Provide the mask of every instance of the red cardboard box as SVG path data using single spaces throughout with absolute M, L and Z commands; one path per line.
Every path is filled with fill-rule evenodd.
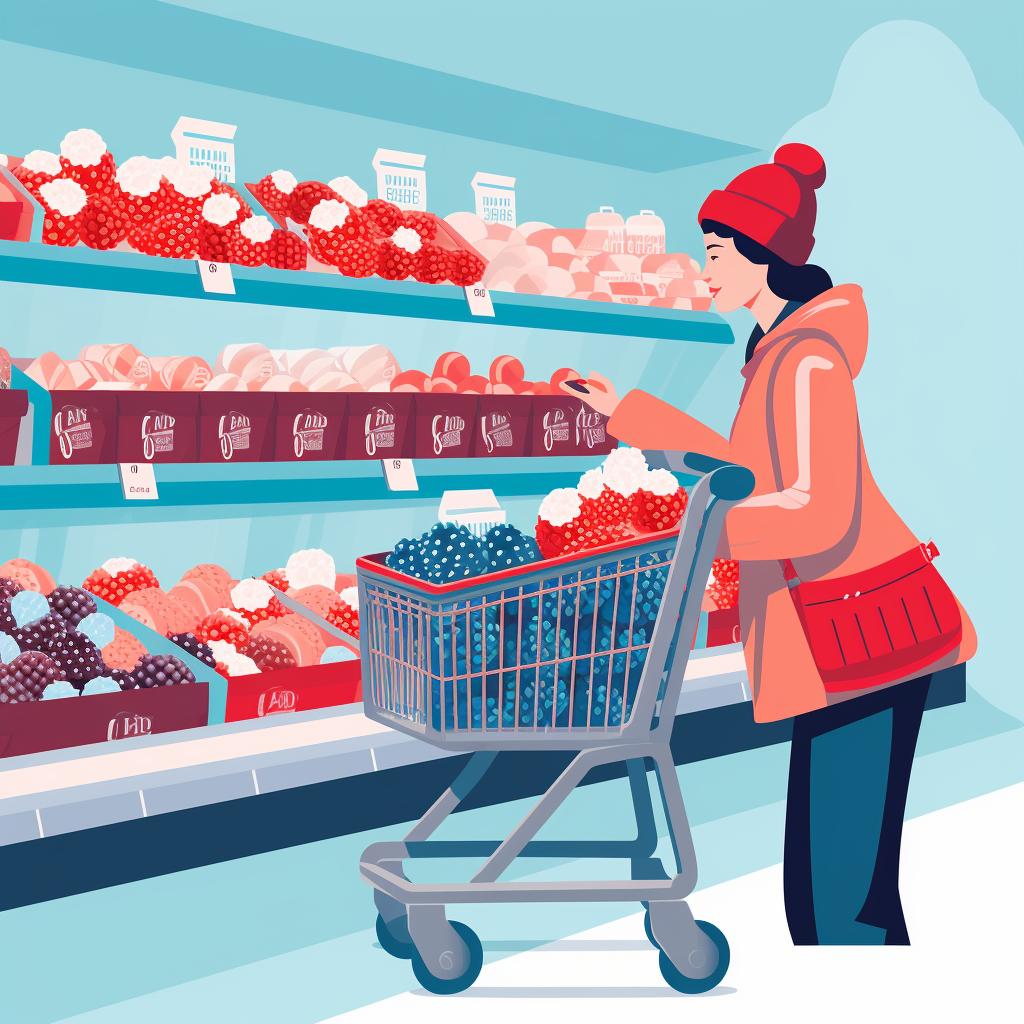
M 264 717 L 274 714 L 288 713 L 356 703 L 362 700 L 360 661 L 354 661 L 282 670 L 269 673 L 229 678 L 225 721 L 229 722 Z
M 277 461 L 305 461 L 332 460 L 338 458 L 339 442 L 342 438 L 347 415 L 348 393 L 279 393 L 276 399 L 273 458 Z
M 233 392 L 201 392 L 199 396 L 199 460 L 203 462 L 252 462 L 269 461 L 273 449 L 273 436 L 276 395 L 269 393 Z
M 28 241 L 31 237 L 35 205 L 28 194 L 10 172 L 22 162 L 19 158 L 8 157 L 8 168 L 0 167 L 0 239 L 16 241 Z
M 28 396 L 25 390 L 0 389 L 0 465 L 9 466 L 15 463 L 21 421 L 28 411 Z
M 530 429 L 534 398 L 527 396 L 508 396 L 486 395 L 478 398 L 476 425 L 473 450 L 474 457 L 518 457 L 527 455 L 530 447 Z
M 122 692 L 13 704 L 0 704 L 0 757 L 10 757 L 75 746 L 200 727 L 207 725 L 209 696 L 206 682 L 147 689 L 135 689 Z
M 410 393 L 349 392 L 347 422 L 344 433 L 344 443 L 339 446 L 339 459 L 376 459 L 409 457 L 413 455 L 410 430 L 414 407 L 413 400 L 416 396 Z
M 728 609 L 708 611 L 707 647 L 712 647 L 741 642 L 738 606 Z
M 414 396 L 414 412 L 412 428 L 412 451 L 415 458 L 465 458 L 471 456 L 476 425 L 478 396 L 467 394 L 426 394 Z
M 533 456 L 606 454 L 617 446 L 617 442 L 610 438 L 606 429 L 607 418 L 591 409 L 580 400 L 569 396 L 556 395 L 533 397 L 533 410 L 530 432 L 529 454 Z
M 55 391 L 50 392 L 52 406 L 50 458 L 51 464 L 108 464 L 116 462 L 117 436 L 118 394 L 114 392 L 94 391 Z
M 199 412 L 199 394 L 189 392 L 121 392 L 118 396 L 117 461 L 123 463 L 188 463 L 198 461 L 197 423 Z

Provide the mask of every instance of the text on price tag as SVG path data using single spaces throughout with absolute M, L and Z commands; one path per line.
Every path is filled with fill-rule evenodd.
M 418 483 L 412 459 L 384 459 L 382 464 L 387 485 L 390 491 L 418 491 Z
M 123 492 L 125 500 L 158 500 L 158 494 L 153 464 L 149 463 L 120 463 L 119 468 Z
M 475 316 L 494 317 L 495 315 L 491 298 L 488 289 L 480 283 L 464 287 L 471 314 Z
M 203 288 L 206 293 L 225 294 L 235 294 L 231 264 L 197 260 L 199 272 Z

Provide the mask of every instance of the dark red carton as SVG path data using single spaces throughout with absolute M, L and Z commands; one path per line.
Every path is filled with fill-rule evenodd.
M 88 744 L 112 741 L 205 726 L 208 720 L 208 683 L 192 683 L 172 686 L 13 704 L 0 704 L 0 757 L 10 757 Z
M 476 424 L 478 396 L 469 394 L 424 394 L 414 396 L 414 414 L 412 428 L 412 446 L 414 458 L 464 458 L 471 457 Z
M 530 447 L 530 429 L 534 399 L 529 396 L 509 396 L 485 395 L 478 398 L 476 425 L 473 447 L 473 457 L 519 457 L 527 455 Z
M 708 648 L 741 642 L 738 606 L 727 609 L 708 611 L 707 638 L 706 644 Z
M 0 465 L 9 466 L 15 463 L 21 421 L 28 411 L 28 391 L 17 389 L 0 389 Z
M 192 463 L 198 461 L 198 440 L 197 425 L 199 410 L 199 394 L 194 392 L 152 392 L 122 392 L 118 397 L 117 461 L 123 463 Z
M 344 444 L 339 447 L 339 458 L 352 459 L 375 459 L 413 457 L 410 429 L 413 417 L 413 400 L 416 396 L 410 393 L 366 392 L 348 392 L 348 412 Z
M 228 685 L 225 721 L 230 722 L 355 703 L 362 700 L 360 661 L 354 661 L 281 670 L 269 673 L 229 678 Z
M 566 395 L 533 397 L 533 412 L 530 430 L 530 441 L 529 454 L 533 456 L 607 454 L 618 444 L 607 432 L 607 418 L 593 410 L 580 400 Z
M 203 462 L 252 462 L 269 461 L 272 452 L 275 405 L 275 395 L 271 393 L 233 392 L 202 392 L 199 396 L 199 460 Z
M 76 390 L 52 392 L 50 464 L 110 464 L 117 461 L 117 422 L 119 393 L 93 390 L 81 391 Z
M 273 458 L 277 461 L 307 461 L 330 460 L 338 458 L 339 445 L 347 416 L 348 393 L 309 392 L 305 393 L 278 393 L 275 421 Z

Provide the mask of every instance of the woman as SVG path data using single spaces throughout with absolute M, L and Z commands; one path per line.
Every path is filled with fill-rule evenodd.
M 592 373 L 587 402 L 610 418 L 610 434 L 638 448 L 700 452 L 749 467 L 757 479 L 753 496 L 728 512 L 722 544 L 741 567 L 740 620 L 757 722 L 794 718 L 785 837 L 784 880 L 786 915 L 796 944 L 908 944 L 898 885 L 899 855 L 908 783 L 931 672 L 971 658 L 977 645 L 971 622 L 948 590 L 944 650 L 920 639 L 909 611 L 899 624 L 914 634 L 906 640 L 916 658 L 914 672 L 860 686 L 856 672 L 837 684 L 823 667 L 822 638 L 807 631 L 804 617 L 814 609 L 796 604 L 819 581 L 871 580 L 898 587 L 910 574 L 895 571 L 908 562 L 929 566 L 936 549 L 922 545 L 885 499 L 871 475 L 860 434 L 853 380 L 863 366 L 867 343 L 867 314 L 858 285 L 834 286 L 825 270 L 806 263 L 814 244 L 815 192 L 825 181 L 825 165 L 818 151 L 799 143 L 780 147 L 772 163 L 753 167 L 707 198 L 698 215 L 707 251 L 705 278 L 719 313 L 747 307 L 757 323 L 747 345 L 739 407 L 728 440 L 682 411 L 644 392 L 634 390 L 620 400 L 608 379 Z M 875 629 L 889 629 L 884 616 L 876 616 Z

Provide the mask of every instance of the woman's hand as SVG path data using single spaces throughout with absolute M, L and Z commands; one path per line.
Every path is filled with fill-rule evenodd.
M 612 416 L 620 401 L 613 385 L 607 378 L 592 370 L 586 379 L 589 393 L 584 394 L 568 386 L 566 382 L 562 382 L 560 387 L 563 392 L 576 398 L 580 398 L 594 410 L 609 418 Z

